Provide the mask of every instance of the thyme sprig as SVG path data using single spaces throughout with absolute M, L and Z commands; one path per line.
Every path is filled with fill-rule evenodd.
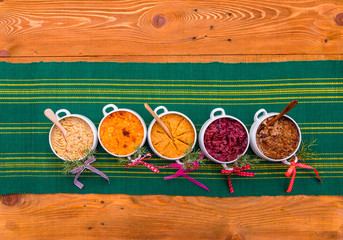
M 261 159 L 254 157 L 256 156 L 246 155 L 242 155 L 238 160 L 233 163 L 227 165 L 228 168 L 232 168 L 234 167 L 239 168 L 244 167 L 248 165 L 250 165 L 252 169 L 256 164 L 258 164 Z
M 192 149 L 192 144 L 189 144 L 189 148 L 185 151 L 185 156 L 181 159 L 180 160 L 181 164 L 182 162 L 183 164 L 182 168 L 186 170 L 194 167 L 192 164 L 192 163 L 197 162 L 203 165 L 205 164 L 202 158 L 200 161 L 199 159 L 202 155 L 201 151 L 200 149 L 194 150 L 196 149 Z
M 317 139 L 314 139 L 310 140 L 303 140 L 301 145 L 297 153 L 296 154 L 299 158 L 299 160 L 305 162 L 308 160 L 314 159 L 314 158 L 318 157 L 318 153 L 315 152 L 313 148 L 316 146 L 317 146 Z M 293 158 L 292 157 L 289 161 L 293 160 Z
M 90 151 L 87 147 L 85 150 L 84 148 L 85 157 L 79 160 L 72 160 L 69 158 L 65 161 L 64 162 L 63 171 L 62 169 L 63 174 L 67 174 L 71 171 L 78 168 L 82 166 L 85 166 L 85 161 L 93 157 L 94 157 L 95 151 Z
M 141 147 L 137 145 L 137 146 L 134 147 L 135 151 L 135 153 L 131 155 L 131 159 L 133 160 L 139 157 L 140 155 L 141 157 L 143 156 L 148 153 L 149 153 L 148 149 L 147 148 L 143 146 L 144 147 Z M 124 164 L 126 165 L 130 163 L 132 161 L 130 160 L 126 157 L 119 157 L 115 160 L 117 160 L 119 164 Z

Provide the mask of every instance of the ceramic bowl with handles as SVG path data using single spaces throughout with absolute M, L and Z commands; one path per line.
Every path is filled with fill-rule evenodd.
M 155 108 L 154 111 L 158 116 L 160 118 L 165 115 L 172 114 L 180 115 L 181 116 L 185 118 L 190 123 L 193 128 L 194 132 L 194 142 L 190 150 L 190 151 L 194 149 L 196 142 L 197 138 L 197 134 L 196 129 L 192 121 L 185 115 L 179 112 L 175 111 L 167 111 L 169 110 L 165 107 L 163 106 L 159 106 Z M 165 156 L 164 156 L 158 152 L 157 151 L 154 147 L 151 140 L 151 136 L 152 126 L 153 128 L 154 124 L 158 124 L 155 119 L 153 119 L 148 129 L 148 142 L 150 147 L 155 154 L 161 158 L 168 160 L 175 161 L 179 163 L 180 163 L 179 159 L 183 158 L 185 155 L 175 158 L 169 158 Z M 158 113 L 161 109 L 163 112 L 159 114 Z
M 104 106 L 102 110 L 104 116 L 101 121 L 98 128 L 98 134 L 99 142 L 106 152 L 113 156 L 118 157 L 126 157 L 130 160 L 131 160 L 130 156 L 134 154 L 136 151 L 126 155 L 117 155 L 111 152 L 105 148 L 101 140 L 100 135 L 100 130 L 102 123 L 106 117 L 112 114 L 112 113 L 121 111 L 128 112 L 136 116 L 140 121 L 142 125 L 144 133 L 143 139 L 139 146 L 140 147 L 142 147 L 145 143 L 147 134 L 147 130 L 145 122 L 141 116 L 136 112 L 130 109 L 123 108 L 119 108 L 115 105 L 113 104 L 109 104 L 105 106 Z
M 250 135 L 251 143 L 250 145 L 254 153 L 258 156 L 266 160 L 274 162 L 282 162 L 288 165 L 290 163 L 286 160 L 294 156 L 298 150 L 301 144 L 301 132 L 299 127 L 295 120 L 290 117 L 286 115 L 283 116 L 287 118 L 293 122 L 297 128 L 299 135 L 299 141 L 296 150 L 290 155 L 285 158 L 281 159 L 273 159 L 266 156 L 261 152 L 257 145 L 257 131 L 259 128 L 262 122 L 266 119 L 273 116 L 276 116 L 280 113 L 274 113 L 276 112 L 269 113 L 264 109 L 260 109 L 255 113 L 254 118 L 254 122 L 251 127 L 250 130 Z
M 59 109 L 55 114 L 57 118 L 59 121 L 66 118 L 70 117 L 74 117 L 79 118 L 86 122 L 90 127 L 92 131 L 93 135 L 93 144 L 90 150 L 90 152 L 94 152 L 98 144 L 98 139 L 97 130 L 93 122 L 88 118 L 82 115 L 78 114 L 71 114 L 68 110 L 64 109 Z M 49 143 L 52 150 L 55 155 L 62 160 L 67 161 L 68 159 L 63 158 L 58 155 L 55 151 L 52 146 L 51 140 L 51 136 L 52 130 L 55 126 L 55 123 L 51 128 L 49 134 Z M 66 115 L 62 117 L 61 118 L 60 114 L 63 113 Z M 85 158 L 83 157 L 83 158 L 78 159 L 76 160 L 81 160 Z
M 210 117 L 202 126 L 199 133 L 199 145 L 202 151 L 208 159 L 214 162 L 219 163 L 226 169 L 228 169 L 227 165 L 236 161 L 242 156 L 245 154 L 249 147 L 250 141 L 249 133 L 248 130 L 244 124 L 238 119 L 232 116 L 228 115 L 226 115 L 225 110 L 222 108 L 214 108 L 210 114 Z M 237 121 L 239 123 L 243 126 L 247 134 L 247 144 L 246 148 L 242 154 L 237 156 L 237 158 L 231 161 L 227 162 L 220 161 L 211 156 L 206 149 L 204 142 L 204 136 L 206 131 L 210 124 L 217 120 L 222 118 L 226 118 Z M 215 114 L 219 112 L 219 113 L 220 114 L 216 115 Z

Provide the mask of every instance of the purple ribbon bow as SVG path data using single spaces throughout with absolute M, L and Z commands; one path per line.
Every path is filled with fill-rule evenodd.
M 79 167 L 75 169 L 70 171 L 70 173 L 75 174 L 76 174 L 75 178 L 74 179 L 74 184 L 81 189 L 82 189 L 84 185 L 80 182 L 77 180 L 81 173 L 86 169 L 88 169 L 104 178 L 110 183 L 110 181 L 108 177 L 103 173 L 90 165 L 92 163 L 96 161 L 97 160 L 93 157 L 84 162 L 84 165 Z
M 209 192 L 209 189 L 203 184 L 194 179 L 186 174 L 199 168 L 199 165 L 197 161 L 193 163 L 189 163 L 189 165 L 193 165 L 193 167 L 189 169 L 183 169 L 182 166 L 184 165 L 177 163 L 173 163 L 169 165 L 170 167 L 175 169 L 179 169 L 176 173 L 176 174 L 169 176 L 168 176 L 163 179 L 167 180 L 181 176 L 185 177 L 187 179 L 192 182 L 201 187 Z M 204 155 L 202 155 L 199 159 L 199 160 L 203 159 Z

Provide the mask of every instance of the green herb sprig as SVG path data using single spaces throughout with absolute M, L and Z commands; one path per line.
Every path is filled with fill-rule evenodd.
M 227 165 L 228 168 L 232 168 L 234 167 L 239 168 L 244 167 L 248 165 L 250 165 L 252 169 L 256 164 L 258 164 L 259 163 L 261 159 L 254 156 L 248 155 L 242 155 L 238 160 L 233 163 Z
M 314 139 L 310 140 L 303 140 L 301 145 L 297 153 L 295 154 L 301 159 L 299 160 L 305 162 L 308 160 L 314 159 L 314 158 L 318 157 L 318 153 L 316 153 L 313 149 L 316 145 L 317 147 L 317 139 Z M 291 161 L 293 159 L 292 157 Z
M 148 153 L 149 153 L 148 149 L 147 148 L 143 146 L 144 147 L 139 147 L 138 145 L 134 147 L 135 151 L 135 153 L 129 157 L 133 160 L 139 157 L 140 156 L 142 157 L 143 156 Z M 126 165 L 130 163 L 132 161 L 130 160 L 126 157 L 118 157 L 117 160 L 119 164 L 124 164 Z
M 194 167 L 192 164 L 192 163 L 197 162 L 203 165 L 205 164 L 203 160 L 205 159 L 198 160 L 202 155 L 202 154 L 200 149 L 195 150 L 194 148 L 192 151 L 192 144 L 189 144 L 189 148 L 185 151 L 185 156 L 181 159 L 180 160 L 181 164 L 182 162 L 183 164 L 182 168 L 186 170 Z
M 64 163 L 63 170 L 62 169 L 63 174 L 67 174 L 71 171 L 78 168 L 78 167 L 85 166 L 85 161 L 93 157 L 94 157 L 95 151 L 90 151 L 87 147 L 84 151 L 85 155 L 85 157 L 79 160 L 72 160 L 68 158 Z

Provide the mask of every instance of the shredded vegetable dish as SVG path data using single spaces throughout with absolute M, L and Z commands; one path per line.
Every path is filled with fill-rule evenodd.
M 219 161 L 224 162 L 229 162 L 235 160 L 237 156 L 243 154 L 246 149 L 248 144 L 247 139 L 247 133 L 244 127 L 238 121 L 228 118 L 220 118 L 211 123 L 206 130 L 204 136 L 204 144 L 207 151 L 212 157 Z
M 67 135 L 66 140 L 64 137 L 60 129 L 56 126 L 52 129 L 51 134 L 51 140 L 52 146 L 57 155 L 65 159 L 72 160 L 76 160 L 81 158 L 85 156 L 85 150 L 88 149 L 90 150 L 92 148 L 94 136 L 91 128 L 88 123 L 80 118 L 76 117 L 68 117 L 60 120 L 60 124 L 67 130 Z

